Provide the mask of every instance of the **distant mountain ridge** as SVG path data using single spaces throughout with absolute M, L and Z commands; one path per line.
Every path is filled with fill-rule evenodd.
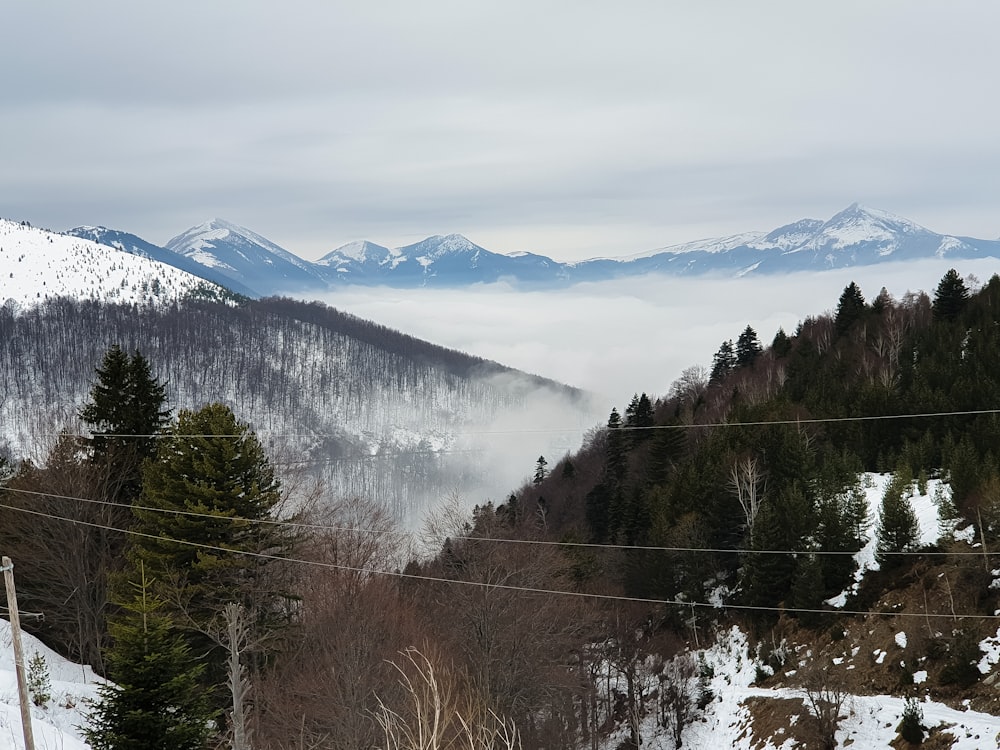
M 130 252 L 137 252 L 195 272 L 209 280 L 229 279 L 233 290 L 258 296 L 316 293 L 346 284 L 408 288 L 424 286 L 450 288 L 505 281 L 518 285 L 553 287 L 651 274 L 743 276 L 749 274 L 779 274 L 934 258 L 975 259 L 1000 256 L 1000 241 L 938 234 L 905 218 L 854 203 L 828 220 L 803 219 L 767 232 L 753 232 L 696 241 L 617 258 L 597 258 L 576 262 L 561 262 L 531 252 L 495 253 L 458 234 L 436 235 L 407 246 L 392 249 L 363 239 L 334 249 L 315 262 L 306 261 L 255 232 L 216 218 L 176 236 L 161 249 L 132 235 L 102 228 L 80 227 L 66 233 L 102 242 L 111 241 Z

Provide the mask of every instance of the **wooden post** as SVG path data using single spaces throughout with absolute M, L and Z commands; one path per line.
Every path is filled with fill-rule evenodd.
M 20 631 L 19 617 L 13 575 L 13 563 L 9 557 L 3 556 L 1 569 L 4 573 L 13 645 L 16 676 L 18 687 L 22 725 L 26 750 L 35 750 L 30 711 L 30 700 L 28 695 Z

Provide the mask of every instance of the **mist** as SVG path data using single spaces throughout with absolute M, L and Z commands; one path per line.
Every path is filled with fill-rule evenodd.
M 541 291 L 521 290 L 506 284 L 481 285 L 465 290 L 348 287 L 324 298 L 332 306 L 412 335 L 592 392 L 597 410 L 606 415 L 614 405 L 621 409 L 635 393 L 645 392 L 652 398 L 666 395 L 672 383 L 690 366 L 709 366 L 722 341 L 736 338 L 750 324 L 767 347 L 780 327 L 791 335 L 801 320 L 835 310 L 842 290 L 853 280 L 869 302 L 885 287 L 897 300 L 910 291 L 925 291 L 932 296 L 943 274 L 952 266 L 976 288 L 1000 269 L 1000 260 L 987 259 L 976 261 L 933 260 L 788 275 L 723 278 L 656 276 L 579 285 L 566 289 Z

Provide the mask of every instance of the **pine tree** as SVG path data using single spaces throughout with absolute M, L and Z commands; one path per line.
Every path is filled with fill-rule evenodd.
M 535 486 L 540 485 L 545 479 L 547 475 L 547 470 L 546 468 L 548 463 L 542 454 L 536 461 L 536 467 L 532 481 Z
M 644 391 L 641 395 L 635 394 L 625 412 L 624 426 L 633 430 L 629 434 L 629 441 L 632 446 L 644 442 L 652 436 L 652 432 L 648 428 L 655 426 L 654 411 L 651 401 Z
M 214 717 L 198 681 L 204 668 L 194 658 L 182 637 L 174 631 L 169 619 L 160 612 L 163 603 L 153 596 L 151 582 L 140 567 L 140 580 L 133 584 L 133 596 L 111 627 L 114 646 L 108 658 L 112 683 L 99 687 L 99 699 L 89 717 L 89 725 L 83 733 L 94 750 L 198 750 L 205 747 Z
M 164 599 L 173 607 L 179 622 L 192 623 L 191 643 L 198 651 L 212 652 L 207 674 L 210 681 L 220 679 L 223 656 L 218 647 L 195 631 L 205 631 L 227 602 L 239 603 L 256 616 L 259 633 L 282 627 L 288 620 L 288 595 L 267 575 L 271 560 L 241 551 L 279 557 L 288 551 L 294 541 L 284 527 L 271 523 L 281 497 L 279 485 L 263 449 L 255 435 L 223 404 L 211 404 L 196 412 L 183 410 L 160 442 L 155 459 L 144 464 L 141 506 L 135 509 L 136 529 L 144 535 L 134 538 L 129 558 L 135 566 L 142 565 L 156 578 Z
M 919 540 L 920 529 L 918 520 L 908 497 L 910 481 L 907 475 L 897 473 L 890 481 L 882 497 L 881 514 L 877 528 L 876 560 L 883 566 L 899 560 L 892 554 L 914 550 Z
M 953 320 L 963 311 L 969 299 L 969 292 L 964 282 L 955 269 L 949 269 L 939 283 L 936 289 L 932 310 L 935 318 L 941 320 Z
M 751 366 L 762 350 L 762 348 L 756 332 L 752 327 L 748 325 L 738 338 L 736 346 L 736 366 L 741 367 Z
M 782 328 L 779 327 L 772 342 L 771 347 L 775 356 L 779 358 L 787 356 L 790 353 L 792 344 L 791 340 Z
M 839 300 L 834 323 L 838 336 L 846 333 L 858 319 L 862 317 L 866 308 L 865 301 L 859 288 L 853 280 L 844 290 Z
M 137 351 L 130 357 L 117 345 L 113 345 L 106 353 L 100 366 L 96 369 L 97 379 L 91 388 L 90 401 L 81 409 L 80 416 L 95 434 L 87 441 L 92 450 L 94 460 L 106 464 L 108 476 L 118 483 L 118 490 L 114 494 L 117 501 L 132 502 L 141 490 L 140 469 L 142 461 L 154 453 L 156 442 L 155 436 L 169 421 L 170 410 L 166 408 L 165 387 L 152 374 L 149 362 Z
M 710 376 L 710 382 L 715 383 L 719 382 L 729 375 L 736 366 L 736 357 L 731 339 L 722 343 L 719 349 L 713 357 L 713 364 Z

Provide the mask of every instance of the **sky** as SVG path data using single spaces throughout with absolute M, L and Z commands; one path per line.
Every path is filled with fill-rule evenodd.
M 978 1 L 878 0 L 723 2 L 545 0 L 381 2 L 223 0 L 158 3 L 50 1 L 9 3 L 4 9 L 5 40 L 0 47 L 0 215 L 57 230 L 90 223 L 129 231 L 158 244 L 214 216 L 245 226 L 309 260 L 357 238 L 397 247 L 434 234 L 460 233 L 495 252 L 531 250 L 563 261 L 623 255 L 707 237 L 773 228 L 806 217 L 825 219 L 855 201 L 906 217 L 937 232 L 988 238 L 1000 237 L 1000 100 L 995 95 L 1000 5 Z

